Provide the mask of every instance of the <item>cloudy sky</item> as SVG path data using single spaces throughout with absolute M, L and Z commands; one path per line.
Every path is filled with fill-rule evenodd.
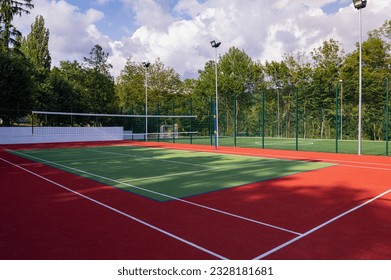
M 29 15 L 16 19 L 14 23 L 26 36 L 30 31 L 30 27 L 37 15 L 43 15 L 50 32 L 50 50 L 54 67 L 62 60 L 77 60 L 81 62 L 95 44 L 100 44 L 110 55 L 109 60 L 113 66 L 113 75 L 117 76 L 123 68 L 127 57 L 131 57 L 135 61 L 155 61 L 158 57 L 167 66 L 173 67 L 184 78 L 196 78 L 198 70 L 203 68 L 207 61 L 214 58 L 214 51 L 208 42 L 215 40 L 223 42 L 218 53 L 223 54 L 232 46 L 242 49 L 255 60 L 280 60 L 283 54 L 299 51 L 309 52 L 320 46 L 323 41 L 333 38 L 339 41 L 346 52 L 352 52 L 359 37 L 358 20 L 358 11 L 354 9 L 351 0 L 34 0 L 35 7 Z M 363 11 L 363 29 L 364 41 L 368 31 L 380 27 L 386 19 L 391 19 L 391 0 L 368 0 L 367 6 Z

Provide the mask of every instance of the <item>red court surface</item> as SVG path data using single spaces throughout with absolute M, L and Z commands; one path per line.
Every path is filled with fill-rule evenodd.
M 136 259 L 140 260 L 175 259 L 258 259 L 353 260 L 364 259 L 379 260 L 391 260 L 391 161 L 388 157 L 363 156 L 221 147 L 214 152 L 288 159 L 329 162 L 335 164 L 330 167 L 196 196 L 162 203 L 127 192 L 10 154 L 6 149 L 65 147 L 111 144 L 134 145 L 213 152 L 213 147 L 196 145 L 126 142 L 109 143 L 89 143 L 24 145 L 4 146 L 0 151 L 1 192 L 0 201 L 0 259 L 103 259 Z

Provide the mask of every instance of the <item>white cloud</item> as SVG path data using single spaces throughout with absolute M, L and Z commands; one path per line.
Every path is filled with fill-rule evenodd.
M 129 23 L 135 21 L 137 25 L 133 32 L 116 41 L 110 40 L 110 34 L 103 34 L 97 27 L 97 23 L 103 20 L 105 15 L 100 11 L 93 9 L 84 12 L 64 1 L 37 0 L 31 16 L 25 16 L 17 22 L 26 29 L 22 33 L 27 34 L 36 14 L 43 14 L 50 31 L 50 48 L 54 63 L 61 60 L 74 59 L 81 60 L 83 56 L 87 56 L 94 44 L 100 44 L 110 55 L 110 61 L 114 66 L 113 73 L 117 76 L 124 67 L 127 56 L 136 61 L 154 60 L 159 57 L 166 66 L 174 67 L 180 75 L 195 77 L 198 70 L 203 68 L 207 61 L 214 58 L 214 52 L 209 43 L 212 40 L 220 40 L 222 44 L 218 51 L 223 55 L 232 45 L 244 50 L 255 60 L 280 60 L 285 53 L 300 50 L 308 53 L 318 46 L 325 40 L 333 38 L 339 41 L 347 53 L 353 51 L 358 38 L 358 12 L 354 9 L 350 0 L 264 0 L 260 1 L 248 0 L 179 0 L 175 7 L 168 5 L 173 1 L 165 0 L 121 0 L 123 5 L 132 11 L 134 17 L 126 19 Z M 387 0 L 368 1 L 367 7 L 363 11 L 363 28 L 364 40 L 367 32 L 381 26 L 386 19 L 390 19 L 391 11 L 391 1 Z M 324 6 L 334 6 L 332 14 L 324 12 Z M 106 7 L 110 6 L 110 1 L 95 0 Z
M 95 44 L 100 44 L 103 46 L 109 46 L 109 38 L 100 33 L 95 24 L 104 18 L 104 14 L 98 10 L 90 9 L 85 12 L 81 12 L 78 7 L 71 5 L 65 1 L 36 0 L 34 3 L 35 7 L 31 10 L 31 14 L 15 19 L 15 24 L 26 36 L 30 31 L 30 26 L 34 21 L 36 16 L 41 15 L 45 18 L 45 26 L 49 29 L 50 33 L 49 49 L 51 53 L 53 66 L 58 65 L 61 60 L 77 60 L 81 61 L 84 56 L 88 56 L 89 52 Z
M 130 7 L 133 11 L 135 15 L 135 20 L 138 25 L 143 26 L 148 26 L 148 27 L 158 31 L 163 31 L 174 21 L 170 14 L 170 11 L 166 9 L 163 5 L 159 4 L 161 1 L 149 0 L 122 0 L 124 5 Z

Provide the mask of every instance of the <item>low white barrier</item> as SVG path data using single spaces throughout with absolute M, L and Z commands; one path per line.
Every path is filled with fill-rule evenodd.
M 91 141 L 123 140 L 124 136 L 123 127 L 33 127 L 0 127 L 0 144 L 16 144 L 39 143 L 68 142 Z

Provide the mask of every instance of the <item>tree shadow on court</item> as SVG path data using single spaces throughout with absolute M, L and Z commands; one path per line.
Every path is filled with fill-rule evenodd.
M 285 259 L 336 260 L 345 259 L 349 260 L 366 259 L 391 259 L 391 242 L 389 236 L 391 229 L 391 218 L 389 214 L 391 210 L 391 194 L 388 193 L 368 203 L 377 196 L 389 190 L 385 182 L 385 172 L 378 171 L 371 175 L 367 172 L 355 172 L 355 177 L 346 177 L 340 172 L 335 172 L 327 168 L 325 169 L 252 184 L 198 197 L 191 200 L 219 209 L 223 209 L 232 213 L 303 234 L 302 238 L 264 257 L 268 259 Z M 269 249 L 258 247 L 258 253 L 254 257 L 267 253 Z M 275 248 L 289 241 L 288 239 L 274 246 Z M 373 179 L 382 175 L 383 179 Z M 388 180 L 391 176 L 387 174 Z

